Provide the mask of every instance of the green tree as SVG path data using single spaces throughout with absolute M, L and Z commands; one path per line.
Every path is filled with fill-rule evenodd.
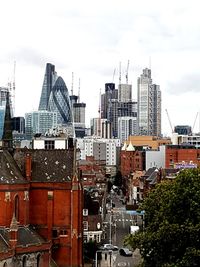
M 179 174 L 173 181 L 164 181 L 157 185 L 148 195 L 143 202 L 140 208 L 145 210 L 145 229 L 133 235 L 127 236 L 125 240 L 126 244 L 134 248 L 139 248 L 144 261 L 142 265 L 150 267 L 183 267 L 200 266 L 200 169 L 193 169 L 191 170 L 182 170 Z
M 122 175 L 120 171 L 119 170 L 116 174 L 114 181 L 114 185 L 117 186 L 121 187 L 122 185 Z

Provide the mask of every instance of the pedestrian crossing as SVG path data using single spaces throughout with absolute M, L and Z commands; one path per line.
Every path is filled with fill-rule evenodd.
M 115 221 L 122 222 L 133 222 L 133 220 L 131 219 L 126 219 L 122 218 L 121 220 L 121 218 L 117 219 L 116 217 Z

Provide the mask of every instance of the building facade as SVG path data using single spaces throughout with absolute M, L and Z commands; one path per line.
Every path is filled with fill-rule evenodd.
M 118 138 L 123 142 L 128 139 L 129 136 L 132 135 L 136 135 L 137 133 L 137 117 L 130 117 L 126 116 L 128 117 L 119 117 L 118 120 Z
M 50 129 L 55 128 L 57 125 L 57 112 L 52 112 L 44 110 L 39 110 L 41 111 L 35 111 L 28 113 L 25 114 L 25 130 L 27 138 L 27 139 L 31 139 L 36 133 L 44 134 Z
M 161 95 L 160 86 L 152 83 L 151 73 L 150 69 L 146 68 L 138 79 L 138 99 L 137 103 L 138 107 L 138 135 L 142 135 L 161 136 Z
M 74 166 L 75 152 L 72 145 L 67 149 L 54 150 L 56 149 L 18 150 L 14 151 L 13 158 L 7 150 L 2 150 L 0 154 L 1 162 L 0 173 L 1 177 L 0 186 L 0 208 L 6 211 L 0 215 L 0 263 L 10 267 L 23 266 L 40 266 L 79 267 L 83 266 L 82 244 L 83 242 L 82 215 L 83 209 L 83 194 L 78 173 L 73 167 Z
M 73 122 L 72 111 L 67 87 L 62 77 L 56 75 L 58 74 L 55 71 L 55 66 L 49 63 L 47 63 L 46 68 L 43 85 L 40 100 L 39 107 L 39 111 L 43 110 L 44 111 L 56 112 L 57 114 L 57 123 L 63 125 L 72 124 Z

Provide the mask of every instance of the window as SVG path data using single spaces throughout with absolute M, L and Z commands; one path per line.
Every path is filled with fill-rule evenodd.
M 55 149 L 55 141 L 53 140 L 46 140 L 45 143 L 45 149 Z
M 67 230 L 65 229 L 61 229 L 60 231 L 60 235 L 67 235 Z
M 19 221 L 19 197 L 17 196 L 15 196 L 14 201 L 14 214 L 17 221 Z
M 83 221 L 83 230 L 86 231 L 88 230 L 88 221 Z
M 57 229 L 53 229 L 52 232 L 52 234 L 53 238 L 57 238 L 58 237 L 58 233 Z

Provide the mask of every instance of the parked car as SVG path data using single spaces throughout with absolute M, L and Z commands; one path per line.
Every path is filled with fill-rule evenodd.
M 118 247 L 111 244 L 105 244 L 99 248 L 102 250 L 110 250 L 117 251 L 118 249 Z
M 125 256 L 130 256 L 130 258 L 133 254 L 132 251 L 131 251 L 127 248 L 121 248 L 119 251 L 120 255 Z

